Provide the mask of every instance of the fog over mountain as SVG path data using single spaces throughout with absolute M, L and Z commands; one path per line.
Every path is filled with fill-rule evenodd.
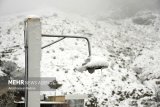
M 0 15 L 6 15 L 10 14 L 26 12 L 27 11 L 31 11 L 36 9 L 40 9 L 48 7 L 51 7 L 59 9 L 63 11 L 67 11 L 72 12 L 86 14 L 91 14 L 104 13 L 106 14 L 111 11 L 118 12 L 118 14 L 122 14 L 128 16 L 130 16 L 134 14 L 138 11 L 144 9 L 154 10 L 159 8 L 160 2 L 159 0 L 0 0 Z

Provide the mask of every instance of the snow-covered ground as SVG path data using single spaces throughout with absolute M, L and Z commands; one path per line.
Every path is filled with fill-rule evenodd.
M 158 89 L 154 81 L 158 81 L 160 77 L 160 15 L 154 12 L 147 11 L 141 12 L 133 17 L 119 20 L 115 20 L 108 18 L 100 20 L 102 18 L 89 18 L 74 14 L 64 13 L 60 11 L 53 9 L 49 9 L 45 10 L 40 10 L 32 12 L 37 14 L 41 17 L 42 27 L 42 34 L 54 34 L 71 35 L 84 36 L 89 38 L 91 42 L 92 51 L 92 55 L 96 57 L 103 57 L 105 61 L 109 64 L 108 67 L 101 70 L 97 70 L 92 74 L 88 73 L 87 71 L 83 72 L 78 72 L 75 68 L 81 65 L 88 56 L 87 48 L 87 44 L 85 40 L 77 39 L 66 39 L 54 45 L 49 47 L 42 50 L 41 73 L 41 77 L 57 77 L 57 81 L 63 84 L 61 88 L 57 90 L 57 93 L 61 95 L 72 94 L 86 94 L 94 96 L 98 99 L 98 105 L 101 107 L 116 107 L 114 106 L 125 107 L 123 106 L 130 107 L 132 106 L 137 107 L 144 107 L 145 103 L 149 103 L 147 107 L 157 107 L 158 102 L 155 101 L 155 95 Z M 23 22 L 26 14 L 29 14 L 30 12 L 23 14 L 19 14 L 10 16 L 6 16 L 0 17 L 0 52 L 2 61 L 7 60 L 17 63 L 20 68 L 24 68 L 24 37 L 23 33 L 24 26 Z M 42 41 L 42 46 L 51 42 L 57 39 L 43 38 Z M 50 95 L 55 93 L 53 92 L 44 92 Z

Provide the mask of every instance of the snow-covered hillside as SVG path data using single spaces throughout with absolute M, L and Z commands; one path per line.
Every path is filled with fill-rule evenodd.
M 91 42 L 92 52 L 93 56 L 103 57 L 108 63 L 110 67 L 100 70 L 96 70 L 95 73 L 91 74 L 87 72 L 78 72 L 75 68 L 81 65 L 88 55 L 87 48 L 87 44 L 85 40 L 77 39 L 66 39 L 56 44 L 42 50 L 41 73 L 41 77 L 56 77 L 59 82 L 63 84 L 63 85 L 57 92 L 62 95 L 69 94 L 87 94 L 98 99 L 98 105 L 101 107 L 117 107 L 115 106 L 124 107 L 124 106 L 129 107 L 133 106 L 136 107 L 144 107 L 144 105 L 149 105 L 147 107 L 157 107 L 158 101 L 156 100 L 157 98 L 158 87 L 156 83 L 160 78 L 160 30 L 159 26 L 160 22 L 160 15 L 152 12 L 147 11 L 143 12 L 139 12 L 135 17 L 125 19 L 117 20 L 113 20 L 107 17 L 105 20 L 93 19 L 84 17 L 77 15 L 69 14 L 58 11 L 47 10 L 43 10 L 37 13 L 41 17 L 42 25 L 42 34 L 54 34 L 71 35 L 84 36 L 89 38 Z M 19 70 L 24 68 L 24 50 L 23 29 L 24 25 L 23 22 L 25 17 L 22 13 L 22 15 L 9 16 L 5 17 L 0 17 L 0 55 L 1 61 L 7 61 L 7 60 L 15 62 L 19 66 Z M 42 41 L 42 46 L 51 42 L 57 39 L 43 38 Z M 51 94 L 55 93 L 49 92 L 44 93 Z

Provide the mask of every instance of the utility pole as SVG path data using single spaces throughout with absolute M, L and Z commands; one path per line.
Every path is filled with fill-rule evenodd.
M 24 31 L 25 41 L 25 72 L 26 80 L 30 80 L 30 78 L 35 78 L 33 77 L 40 78 L 40 68 L 41 52 L 41 25 L 40 18 L 35 16 L 29 16 L 25 21 Z M 25 107 L 40 107 L 40 91 L 30 91 L 26 89 L 25 96 Z

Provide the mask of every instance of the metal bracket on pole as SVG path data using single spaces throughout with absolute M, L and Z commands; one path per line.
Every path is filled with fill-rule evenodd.
M 52 45 L 53 44 L 58 42 L 66 38 L 76 38 L 85 39 L 87 41 L 88 47 L 88 52 L 89 56 L 88 54 L 89 58 L 91 55 L 91 45 L 89 39 L 86 37 L 80 36 L 76 36 L 62 35 L 54 35 L 42 34 L 42 37 L 62 37 L 62 38 L 50 44 L 43 47 L 41 48 L 43 49 L 47 47 Z

